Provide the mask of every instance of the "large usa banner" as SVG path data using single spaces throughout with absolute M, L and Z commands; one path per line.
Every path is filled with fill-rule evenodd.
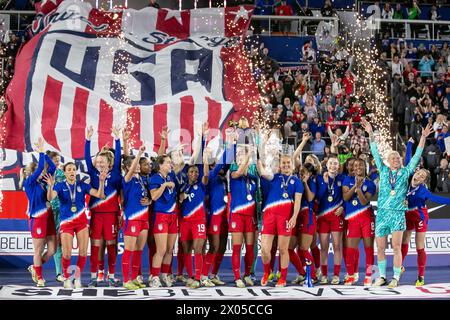
M 169 147 L 182 143 L 190 145 L 194 135 L 196 124 L 208 121 L 211 128 L 222 129 L 228 118 L 237 118 L 243 115 L 250 116 L 259 104 L 259 96 L 256 84 L 250 72 L 249 62 L 243 53 L 242 41 L 250 22 L 252 7 L 214 8 L 179 11 L 147 7 L 141 10 L 126 9 L 108 12 L 93 9 L 90 4 L 71 0 L 66 0 L 32 26 L 37 33 L 21 50 L 16 61 L 16 74 L 6 91 L 6 98 L 9 108 L 5 117 L 6 133 L 2 140 L 2 146 L 9 149 L 31 152 L 33 143 L 42 135 L 48 148 L 59 151 L 68 158 L 79 159 L 83 157 L 85 128 L 91 125 L 96 128 L 93 143 L 100 148 L 108 142 L 112 142 L 111 129 L 115 124 L 131 130 L 134 146 L 145 143 L 148 150 L 157 150 L 159 146 L 159 133 L 165 125 L 170 129 Z

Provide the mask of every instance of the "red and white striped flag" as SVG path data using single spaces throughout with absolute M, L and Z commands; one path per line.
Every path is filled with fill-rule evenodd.
M 258 90 L 249 68 L 249 62 L 242 53 L 242 38 L 246 33 L 251 17 L 252 7 L 218 8 L 179 11 L 149 8 L 140 10 L 126 9 L 115 12 L 105 12 L 94 9 L 87 2 L 63 1 L 46 19 L 45 29 L 33 37 L 22 49 L 16 61 L 16 74 L 7 89 L 6 98 L 9 108 L 6 117 L 6 133 L 2 147 L 24 151 L 31 151 L 33 142 L 43 135 L 47 149 L 56 149 L 67 157 L 78 159 L 83 157 L 84 136 L 86 127 L 92 125 L 97 130 L 92 140 L 100 148 L 107 142 L 112 142 L 111 129 L 113 125 L 124 125 L 130 130 L 137 146 L 143 140 L 149 150 L 157 150 L 159 146 L 159 133 L 165 125 L 172 131 L 169 137 L 169 147 L 184 143 L 190 145 L 196 124 L 208 121 L 211 128 L 221 129 L 229 117 L 237 118 L 243 115 L 250 116 L 259 102 Z

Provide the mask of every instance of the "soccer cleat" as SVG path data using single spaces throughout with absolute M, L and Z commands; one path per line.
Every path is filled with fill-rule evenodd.
M 271 281 L 274 279 L 275 275 L 272 271 L 269 275 L 268 280 Z
M 345 286 L 351 286 L 355 284 L 355 280 L 354 276 L 348 276 L 344 283 Z
M 320 281 L 316 278 L 312 278 L 311 280 L 312 284 L 316 284 Z
M 108 287 L 118 287 L 119 285 L 119 281 L 113 278 L 108 277 L 107 283 Z
M 190 287 L 192 283 L 194 280 L 195 279 L 190 278 L 189 277 L 185 283 L 186 287 Z
M 98 273 L 97 278 L 97 282 L 103 282 L 105 277 L 104 276 L 104 272 L 103 270 L 99 270 Z
M 360 273 L 356 272 L 354 274 L 355 283 L 357 283 L 359 280 L 359 274 Z
M 134 285 L 135 284 L 138 288 L 145 288 L 146 286 L 142 279 L 140 279 L 136 278 L 136 279 L 132 281 Z
M 155 276 L 156 277 L 152 277 L 150 287 L 154 288 L 158 288 L 161 287 L 161 283 L 159 277 Z
M 200 282 L 197 280 L 193 280 L 190 285 L 189 287 L 193 289 L 196 289 L 200 287 Z
M 417 287 L 425 285 L 424 278 L 425 277 L 419 276 L 417 280 L 416 281 L 415 286 Z
M 95 278 L 91 278 L 89 283 L 88 286 L 88 287 L 92 288 L 90 287 L 96 287 L 98 286 L 97 279 Z
M 364 280 L 364 287 L 368 287 L 372 286 L 372 281 L 371 276 L 366 276 Z
M 382 277 L 381 277 L 377 279 L 376 279 L 373 285 L 376 286 L 382 286 L 386 284 L 387 283 L 386 278 Z
M 321 277 L 320 284 L 323 285 L 328 284 L 328 280 L 327 275 L 326 277 L 325 275 Z
M 304 281 L 305 281 L 305 277 L 303 275 L 299 275 L 290 283 L 295 284 L 303 285 Z
M 175 284 L 176 281 L 174 275 L 173 274 L 169 274 L 168 277 L 169 281 L 173 284 L 171 285 Z
M 73 284 L 71 280 L 72 279 L 64 279 L 63 287 L 66 289 L 73 289 Z
M 161 277 L 161 281 L 164 285 L 166 287 L 172 287 L 173 285 L 173 284 L 170 280 L 168 276 L 168 274 L 162 274 Z
M 56 277 L 56 281 L 59 282 L 64 282 L 64 276 L 63 278 L 62 274 L 58 274 Z
M 201 285 L 205 287 L 215 287 L 215 285 L 208 277 L 204 277 L 201 281 Z
M 265 287 L 265 285 L 266 287 L 269 279 L 269 275 L 268 273 L 264 273 L 262 278 L 261 281 L 261 286 Z
M 143 279 L 142 275 L 138 275 L 135 280 L 136 280 L 140 283 L 144 283 L 144 279 Z
M 38 279 L 37 283 L 37 287 L 45 287 L 45 280 L 43 279 Z
M 344 277 L 344 282 L 347 280 L 349 276 L 347 272 Z
M 334 275 L 331 281 L 331 284 L 334 285 L 339 285 L 340 281 L 339 276 Z
M 80 278 L 76 278 L 74 281 L 74 288 L 77 289 L 83 288 L 83 286 L 81 282 L 81 279 Z
M 33 282 L 37 284 L 38 280 L 36 272 L 33 265 L 30 265 L 28 268 L 28 270 L 31 274 Z
M 279 270 L 276 275 L 278 281 L 281 277 L 281 273 Z
M 276 286 L 277 287 L 286 287 L 286 280 L 284 280 L 280 278 L 277 283 Z
M 236 287 L 241 288 L 245 288 L 246 286 L 242 280 L 240 279 L 236 279 L 238 280 L 235 280 Z
M 399 282 L 400 281 L 395 278 L 393 278 L 390 283 L 389 283 L 387 287 L 390 288 L 394 288 L 398 286 Z
M 176 279 L 175 277 L 176 282 L 181 282 L 186 283 L 188 279 L 185 275 L 178 275 L 177 277 L 176 275 Z
M 213 284 L 218 285 L 225 285 L 225 282 L 221 281 L 218 275 L 215 275 L 210 279 Z
M 319 279 L 320 279 L 322 275 L 321 272 L 320 268 L 316 269 L 316 278 Z
M 130 281 L 127 282 L 123 284 L 123 287 L 126 289 L 131 290 L 135 290 L 139 289 L 139 285 L 138 287 L 134 282 L 130 280 Z
M 254 286 L 254 283 L 250 276 L 244 276 L 244 281 L 247 287 L 248 286 Z
M 250 274 L 250 279 L 255 283 L 257 280 L 256 275 L 253 273 Z

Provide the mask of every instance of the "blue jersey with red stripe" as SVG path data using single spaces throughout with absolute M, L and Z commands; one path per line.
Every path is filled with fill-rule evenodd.
M 321 217 L 330 214 L 339 207 L 343 204 L 342 188 L 342 184 L 345 177 L 343 174 L 339 174 L 334 178 L 328 177 L 328 185 L 324 180 L 323 175 L 317 175 L 317 197 L 319 202 L 319 206 L 318 210 L 317 217 Z M 332 199 L 331 203 L 328 199 Z
M 72 185 L 67 182 L 56 183 L 54 187 L 54 191 L 56 191 L 60 202 L 60 218 L 61 224 L 70 222 L 82 216 L 85 212 L 85 196 L 89 194 L 91 189 L 91 185 L 81 181 L 77 181 Z M 70 194 L 75 194 L 75 200 L 76 212 L 71 212 L 72 202 Z
M 269 181 L 270 185 L 268 189 L 267 198 L 266 197 L 264 208 L 263 206 L 264 213 L 273 212 L 274 214 L 289 217 L 292 215 L 294 200 L 295 202 L 295 194 L 299 193 L 303 194 L 304 188 L 299 178 L 294 175 L 289 176 L 279 173 L 280 174 L 275 174 L 272 180 L 268 180 L 262 177 L 261 181 L 265 180 Z M 287 199 L 282 195 L 287 194 Z
M 38 166 L 34 172 L 24 181 L 24 189 L 29 202 L 28 209 L 27 213 L 30 218 L 38 218 L 45 217 L 48 211 L 47 206 L 47 194 L 46 183 L 40 179 L 40 175 L 41 175 L 44 169 L 44 162 L 47 162 L 49 166 L 48 171 L 49 174 L 53 174 L 57 168 L 46 154 L 40 152 Z
M 108 172 L 108 174 L 106 178 L 104 187 L 105 199 L 101 199 L 94 197 L 90 197 L 89 204 L 89 209 L 94 213 L 104 213 L 119 212 L 119 197 L 122 184 L 122 178 L 120 170 L 121 152 L 120 138 L 115 141 L 115 149 L 114 164 L 112 170 Z M 92 164 L 90 150 L 90 141 L 86 139 L 85 146 L 85 157 L 90 178 L 90 183 L 93 188 L 98 189 L 100 182 L 99 178 L 100 172 Z
M 424 184 L 420 184 L 420 185 L 416 187 L 410 186 L 407 193 L 408 211 L 418 210 L 422 220 L 425 220 L 425 217 L 422 209 L 426 208 L 426 201 L 429 200 L 436 203 L 450 205 L 450 198 L 443 197 L 432 194 Z
M 141 177 L 138 178 L 134 176 L 126 183 L 124 178 L 122 182 L 123 184 L 124 206 L 124 213 L 126 220 L 133 221 L 148 221 L 148 205 L 143 205 L 139 202 L 145 197 L 149 197 L 148 190 L 147 190 Z
M 254 209 L 256 204 L 255 199 L 256 192 L 257 186 L 257 177 L 248 173 L 247 176 L 243 176 L 236 178 L 232 178 L 230 173 L 230 188 L 231 198 L 230 209 L 230 213 L 234 214 L 235 213 L 247 215 L 254 215 Z M 237 171 L 237 168 L 233 169 L 230 169 L 230 171 Z M 248 195 L 250 195 L 250 201 Z
M 205 201 L 206 189 L 205 185 L 201 182 L 201 178 L 199 176 L 199 180 L 192 184 L 186 183 L 180 188 L 180 192 L 184 192 L 186 196 L 181 205 L 181 212 L 183 220 L 203 220 L 206 218 L 205 205 Z
M 348 201 L 344 201 L 345 215 L 345 220 L 349 220 L 368 210 L 372 208 L 370 202 L 363 206 L 360 202 L 356 192 L 352 196 L 352 198 Z M 369 179 L 365 178 L 362 185 L 361 190 L 364 194 L 367 192 L 371 194 L 372 197 L 376 194 L 376 186 L 374 182 Z M 343 180 L 343 185 L 350 189 L 354 187 L 355 183 L 355 176 L 348 176 Z
M 177 192 L 176 191 L 177 186 L 175 174 L 171 171 L 164 180 L 163 176 L 159 173 L 154 175 L 150 177 L 150 190 L 159 189 L 163 183 L 168 182 L 174 182 L 176 186 L 172 189 L 166 187 L 163 192 L 161 196 L 155 202 L 154 200 L 153 211 L 155 212 L 167 214 L 171 214 L 175 213 L 176 201 Z

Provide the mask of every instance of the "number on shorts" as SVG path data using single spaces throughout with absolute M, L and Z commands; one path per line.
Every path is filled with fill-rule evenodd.
M 205 232 L 205 224 L 198 224 L 198 232 L 201 233 Z

